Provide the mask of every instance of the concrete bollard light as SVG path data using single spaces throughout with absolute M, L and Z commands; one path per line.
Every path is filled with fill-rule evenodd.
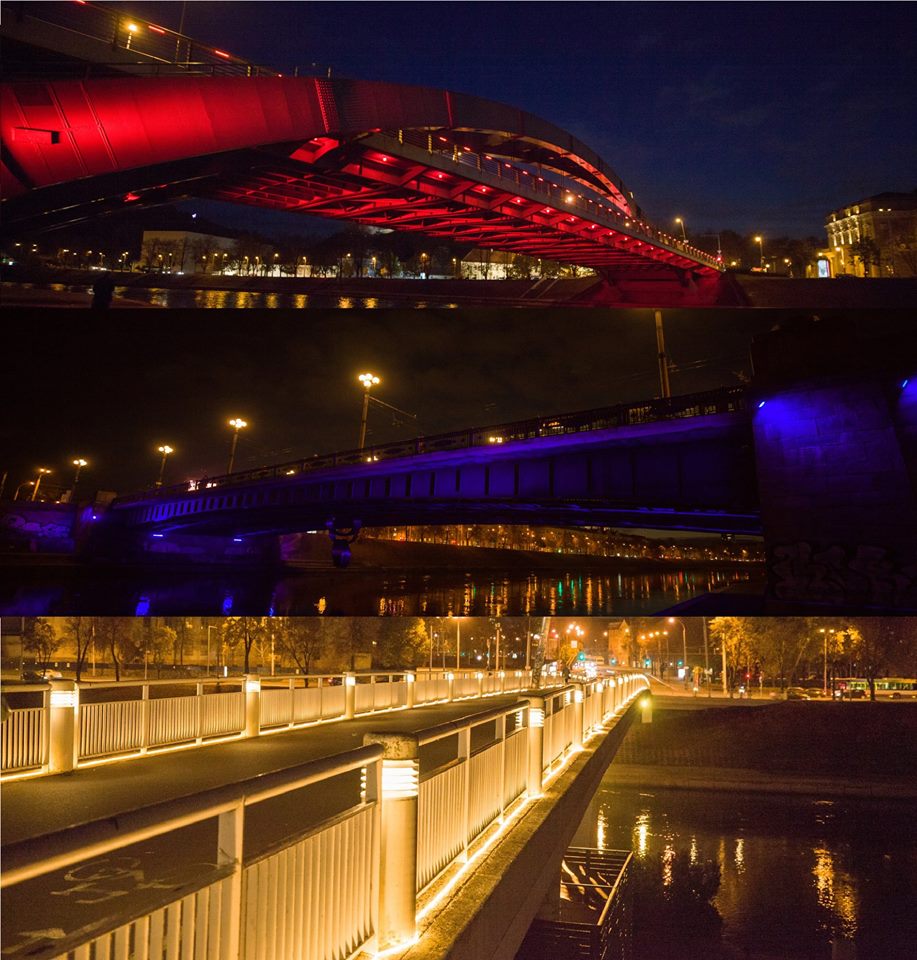
M 451 703 L 454 701 L 454 689 L 455 675 L 452 671 L 446 674 L 447 684 L 447 701 Z
M 50 773 L 62 773 L 71 771 L 76 767 L 78 756 L 78 731 L 79 689 L 73 680 L 50 680 L 49 750 L 48 759 Z
M 483 672 L 477 672 L 475 676 L 476 676 L 478 689 L 477 691 L 477 695 L 480 699 L 484 695 L 483 686 L 484 676 Z
M 530 697 L 528 712 L 528 755 L 526 788 L 529 798 L 542 796 L 543 778 L 545 703 L 544 698 L 538 697 Z
M 578 686 L 573 690 L 574 718 L 573 743 L 574 748 L 582 748 L 584 737 L 584 691 L 582 686 Z
M 409 710 L 415 706 L 415 686 L 416 678 L 415 674 L 409 672 L 405 674 L 406 690 L 406 705 Z
M 349 672 L 344 674 L 344 719 L 353 719 L 356 711 L 356 687 L 357 679 L 354 674 Z
M 642 723 L 647 724 L 651 724 L 653 721 L 652 697 L 648 694 L 643 694 L 639 700 L 642 713 Z
M 364 745 L 380 744 L 383 748 L 381 776 L 381 839 L 378 914 L 378 946 L 383 950 L 412 942 L 416 935 L 416 908 L 417 886 L 416 882 L 419 776 L 418 744 L 416 736 L 399 734 L 369 733 L 364 736 Z
M 257 675 L 245 675 L 244 680 L 245 706 L 245 737 L 256 737 L 260 734 L 261 680 Z

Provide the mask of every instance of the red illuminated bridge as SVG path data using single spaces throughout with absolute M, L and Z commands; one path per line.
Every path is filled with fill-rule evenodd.
M 715 258 L 649 225 L 619 176 L 593 150 L 559 127 L 511 106 L 455 92 L 358 80 L 252 76 L 122 76 L 91 79 L 14 82 L 2 85 L 2 214 L 8 229 L 47 229 L 133 206 L 144 206 L 190 197 L 206 197 L 345 220 L 590 267 L 612 280 L 664 280 L 697 289 L 717 287 L 721 267 Z

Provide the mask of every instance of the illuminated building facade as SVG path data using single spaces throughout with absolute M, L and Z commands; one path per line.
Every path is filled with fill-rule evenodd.
M 831 276 L 886 277 L 917 277 L 917 194 L 883 193 L 846 206 L 828 214 L 826 222 L 828 251 L 821 257 L 829 262 Z

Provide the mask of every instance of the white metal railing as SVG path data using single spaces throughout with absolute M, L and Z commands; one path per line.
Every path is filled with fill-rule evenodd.
M 54 939 L 38 951 L 61 960 L 152 957 L 179 960 L 268 960 L 346 958 L 361 950 L 377 951 L 415 939 L 418 895 L 451 865 L 467 860 L 471 845 L 504 818 L 517 799 L 541 797 L 544 771 L 558 758 L 548 756 L 559 747 L 568 758 L 615 713 L 623 711 L 648 685 L 644 676 L 632 675 L 533 693 L 508 706 L 484 711 L 415 734 L 367 734 L 362 748 L 117 816 L 116 826 L 110 818 L 4 847 L 3 897 L 26 897 Z M 111 880 L 143 879 L 133 896 L 115 900 L 100 920 L 89 923 L 51 891 L 63 875 L 78 881 L 92 904 L 92 879 L 103 878 L 110 899 Z M 182 855 L 181 831 L 204 827 L 196 842 L 215 844 L 203 863 L 178 864 L 188 872 L 179 884 L 162 876 L 174 867 L 156 852 L 155 838 L 168 836 L 178 861 Z M 25 916 L 18 925 L 6 902 L 5 951 L 34 953 L 35 924 Z M 546 701 L 554 721 L 550 747 L 543 723 Z M 309 789 L 320 790 L 322 814 L 307 800 Z M 283 823 L 282 840 L 264 829 L 276 819 Z M 248 813 L 255 806 L 261 815 L 253 820 Z
M 0 770 L 19 771 L 47 765 L 49 728 L 48 717 L 50 689 L 46 684 L 17 685 L 16 691 L 20 705 L 17 709 L 8 703 L 8 715 L 0 727 Z
M 2 776 L 63 772 L 83 764 L 113 757 L 127 759 L 168 747 L 201 745 L 216 739 L 255 735 L 300 725 L 425 704 L 521 691 L 531 685 L 530 670 L 487 672 L 426 670 L 415 672 L 191 680 L 137 680 L 92 682 L 52 681 L 50 685 L 5 685 L 2 691 L 11 708 L 2 728 Z M 67 758 L 71 724 L 75 727 L 72 756 Z M 54 710 L 55 702 L 66 706 Z
M 47 944 L 39 953 L 74 960 L 153 957 L 171 960 L 283 960 L 294 955 L 310 960 L 350 956 L 373 938 L 378 918 L 372 892 L 378 888 L 379 798 L 381 748 L 372 746 L 200 794 L 121 816 L 116 832 L 104 820 L 66 831 L 45 847 L 30 840 L 4 849 L 3 891 L 35 883 L 44 916 L 55 916 L 53 955 Z M 249 852 L 249 809 L 285 803 L 295 792 L 317 787 L 342 796 L 337 812 L 285 839 L 279 849 L 258 850 L 257 819 L 253 826 L 255 852 Z M 66 877 L 81 879 L 82 903 L 93 903 L 112 889 L 142 879 L 128 904 L 81 929 L 62 897 L 48 894 L 44 878 L 66 868 Z M 167 879 L 171 866 L 143 849 L 160 837 L 209 824 L 214 845 L 205 863 L 191 865 L 191 872 L 179 885 Z M 35 954 L 34 925 L 24 918 L 18 929 L 15 919 L 5 929 L 4 952 Z M 362 773 L 362 791 L 354 783 L 355 773 Z M 180 894 L 161 894 L 175 887 Z

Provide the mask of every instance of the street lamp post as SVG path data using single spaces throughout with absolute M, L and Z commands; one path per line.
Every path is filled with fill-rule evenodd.
M 234 418 L 228 421 L 228 425 L 234 428 L 231 444 L 230 452 L 227 469 L 227 474 L 231 474 L 233 469 L 235 455 L 240 431 L 248 425 L 246 421 L 240 418 Z
M 760 266 L 763 271 L 764 267 L 763 242 L 763 238 L 760 234 L 754 237 L 754 241 L 759 245 L 760 262 Z
M 687 240 L 686 233 L 684 222 L 681 217 L 676 217 L 674 222 L 680 225 L 683 240 L 686 244 Z
M 207 627 L 207 677 L 211 676 L 211 631 L 216 629 L 214 625 L 210 624 Z
M 51 469 L 40 467 L 37 472 L 37 477 L 34 483 L 32 494 L 30 498 L 31 503 L 35 501 L 39 490 L 42 478 L 46 475 L 53 473 Z
M 829 635 L 837 632 L 833 629 L 820 628 L 820 632 L 823 636 L 824 657 L 823 666 L 823 692 L 827 697 L 828 689 L 828 643 Z
M 455 649 L 456 653 L 455 669 L 460 669 L 460 629 L 461 617 L 454 617 L 456 625 L 456 645 Z
M 370 394 L 371 387 L 378 385 L 381 382 L 379 377 L 371 373 L 363 373 L 358 376 L 358 380 L 362 385 L 364 390 L 358 448 L 361 452 L 364 449 L 367 423 Z
M 74 490 L 78 483 L 81 471 L 83 467 L 88 465 L 88 462 L 82 458 L 75 458 L 72 462 L 76 469 L 73 482 Z
M 13 501 L 18 500 L 20 492 L 24 487 L 33 486 L 35 481 L 29 480 L 23 482 L 18 485 L 14 493 Z
M 667 623 L 672 624 L 679 623 L 682 629 L 683 637 L 683 664 L 685 672 L 684 680 L 684 684 L 687 688 L 688 682 L 687 678 L 688 674 L 687 646 L 686 644 L 686 626 L 684 622 L 681 618 L 669 617 Z
M 156 486 L 160 488 L 163 484 L 164 472 L 168 456 L 174 452 L 174 448 L 166 444 L 159 446 L 157 449 L 161 456 L 160 468 Z

